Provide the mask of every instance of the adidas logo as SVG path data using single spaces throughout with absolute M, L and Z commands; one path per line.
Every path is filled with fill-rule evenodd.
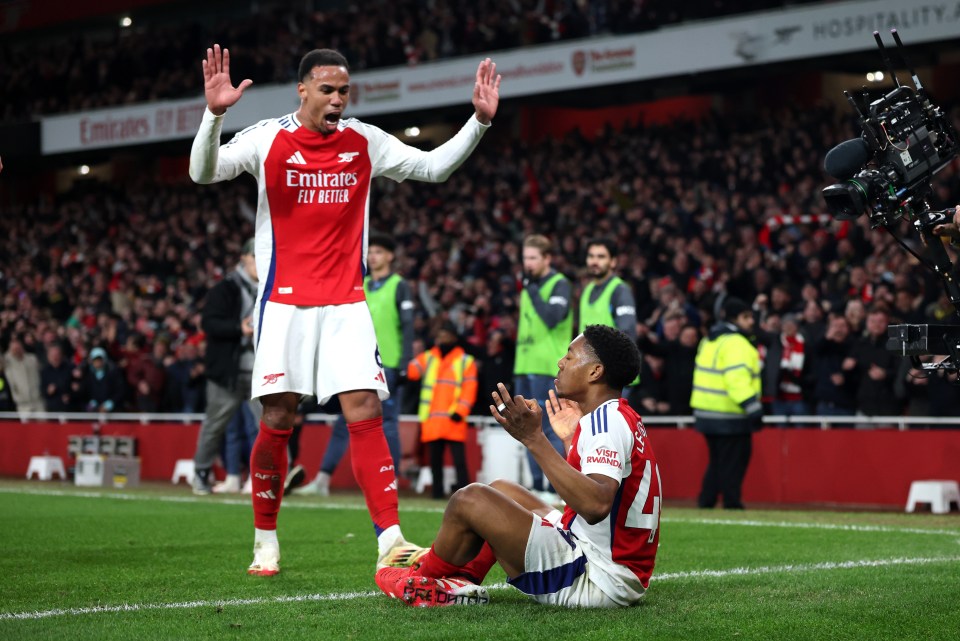
M 299 150 L 294 152 L 294 154 L 285 161 L 289 164 L 303 165 L 307 164 L 300 151 Z
M 395 478 L 389 485 L 385 487 L 384 492 L 397 491 L 397 482 Z
M 276 496 L 272 490 L 267 490 L 265 491 L 257 492 L 256 496 L 263 499 L 275 500 Z

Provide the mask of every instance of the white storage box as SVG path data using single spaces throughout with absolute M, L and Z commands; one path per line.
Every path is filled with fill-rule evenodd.
M 140 457 L 124 457 L 106 456 L 95 454 L 81 454 L 76 457 L 75 478 L 76 486 L 99 487 L 112 487 L 121 488 L 138 486 L 140 479 Z

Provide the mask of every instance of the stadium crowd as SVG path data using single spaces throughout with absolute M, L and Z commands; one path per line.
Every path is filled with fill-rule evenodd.
M 757 340 L 763 346 L 765 398 L 780 413 L 952 415 L 959 407 L 943 376 L 921 377 L 884 348 L 887 322 L 948 322 L 952 310 L 939 282 L 882 230 L 871 230 L 867 217 L 841 223 L 825 217 L 820 190 L 828 182 L 820 169 L 825 148 L 854 134 L 847 120 L 828 107 L 788 108 L 751 117 L 710 116 L 698 122 L 602 131 L 589 143 L 575 133 L 534 144 L 482 144 L 454 180 L 442 184 L 376 183 L 371 214 L 373 228 L 390 231 L 398 243 L 396 270 L 407 278 L 416 297 L 418 341 L 430 346 L 432 327 L 444 320 L 453 320 L 466 347 L 479 358 L 482 385 L 510 378 L 521 266 L 518 246 L 528 233 L 546 233 L 556 244 L 553 266 L 582 283 L 586 241 L 599 236 L 614 238 L 619 248 L 618 270 L 635 294 L 644 367 L 641 385 L 632 391 L 643 414 L 689 414 L 689 388 L 696 343 L 713 322 L 718 297 L 733 295 L 751 303 L 760 321 Z M 202 187 L 186 181 L 163 185 L 144 174 L 121 185 L 84 181 L 65 194 L 40 198 L 8 211 L 0 222 L 0 337 L 6 381 L 21 393 L 0 409 L 198 411 L 202 408 L 204 342 L 199 322 L 205 292 L 222 277 L 252 229 L 252 185 L 242 181 Z M 938 209 L 960 201 L 960 173 L 953 166 L 938 174 L 931 203 Z M 913 245 L 919 242 L 904 221 L 900 230 Z
M 482 0 L 436 0 L 432 2 L 377 0 L 360 4 L 321 3 L 313 10 L 280 2 L 261 3 L 256 13 L 244 12 L 244 3 L 221 3 L 220 19 L 201 21 L 194 12 L 161 21 L 157 17 L 138 20 L 130 29 L 80 30 L 70 36 L 7 38 L 0 45 L 0 122 L 20 121 L 41 115 L 197 95 L 198 55 L 212 42 L 229 42 L 234 77 L 252 79 L 256 84 L 294 81 L 296 59 L 319 43 L 344 52 L 354 71 L 379 67 L 411 65 L 432 60 L 584 37 L 644 31 L 687 20 L 799 4 L 807 0 L 688 0 L 682 3 L 669 0 Z

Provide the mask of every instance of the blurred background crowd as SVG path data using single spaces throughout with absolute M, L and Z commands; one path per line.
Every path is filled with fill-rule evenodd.
M 945 374 L 925 378 L 883 347 L 888 322 L 947 323 L 953 312 L 940 283 L 885 232 L 871 229 L 868 218 L 842 222 L 827 218 L 820 190 L 832 181 L 821 170 L 827 149 L 859 133 L 848 113 L 822 104 L 763 108 L 747 113 L 712 113 L 694 121 L 603 128 L 590 140 L 575 132 L 534 142 L 488 139 L 447 184 L 374 182 L 370 224 L 397 240 L 396 270 L 407 279 L 416 297 L 418 344 L 431 346 L 431 330 L 442 320 L 454 321 L 463 344 L 480 361 L 481 393 L 499 380 L 510 380 L 521 274 L 520 245 L 526 234 L 543 233 L 555 243 L 553 266 L 573 280 L 576 295 L 585 280 L 585 248 L 589 238 L 612 237 L 619 249 L 617 273 L 629 283 L 636 299 L 638 340 L 644 355 L 642 383 L 630 391 L 644 414 L 687 415 L 695 345 L 716 319 L 717 298 L 736 296 L 754 306 L 764 361 L 764 393 L 770 412 L 790 414 L 947 415 L 960 409 Z M 236 262 L 242 242 L 252 234 L 256 196 L 252 180 L 205 186 L 133 172 L 122 182 L 76 181 L 69 190 L 13 202 L 0 218 L 0 351 L 6 392 L 0 392 L 0 410 L 202 412 L 204 336 L 199 323 L 205 294 Z M 290 81 L 293 61 L 318 41 L 341 49 L 357 70 L 578 37 L 650 29 L 673 22 L 784 4 L 758 1 L 723 2 L 491 0 L 476 3 L 438 0 L 431 2 L 381 2 L 329 12 L 272 12 L 222 22 L 216 28 L 234 55 L 234 78 L 251 77 L 257 82 Z M 86 36 L 0 44 L 0 120 L 198 93 L 197 53 L 213 40 L 204 27 L 169 26 L 148 39 Z M 955 165 L 937 175 L 931 205 L 938 210 L 960 202 L 960 172 Z M 900 232 L 915 246 L 918 238 L 902 222 Z
M 10 39 L 0 44 L 0 120 L 193 95 L 197 94 L 198 54 L 213 42 L 229 43 L 235 78 L 250 78 L 256 83 L 295 81 L 296 67 L 289 64 L 320 43 L 343 52 L 355 70 L 425 62 L 457 56 L 593 36 L 650 30 L 675 23 L 786 5 L 803 4 L 803 0 L 550 0 L 376 0 L 360 3 L 336 3 L 310 10 L 288 3 L 265 3 L 254 13 L 245 4 L 214 0 L 203 8 L 195 7 L 193 13 L 216 13 L 216 20 L 185 20 L 181 15 L 155 16 L 148 33 L 137 29 L 54 34 L 47 39 Z

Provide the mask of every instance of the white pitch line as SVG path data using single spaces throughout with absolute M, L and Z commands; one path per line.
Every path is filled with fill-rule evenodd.
M 776 566 L 746 567 L 734 568 L 723 570 L 704 570 L 661 574 L 653 576 L 651 580 L 657 582 L 687 579 L 692 578 L 719 578 L 731 576 L 739 576 L 823 571 L 894 566 L 903 565 L 924 565 L 938 563 L 953 563 L 960 562 L 960 555 L 951 557 L 903 558 L 868 560 L 858 560 L 839 562 L 825 562 L 809 564 L 793 564 Z
M 809 529 L 877 533 L 898 533 L 955 536 L 960 538 L 960 529 L 915 528 L 872 525 L 817 523 L 795 521 L 776 521 L 670 517 L 666 516 L 661 518 L 662 523 L 689 523 L 694 524 Z M 239 506 L 250 506 L 250 498 L 200 497 L 191 495 L 185 496 L 165 496 L 95 491 L 77 491 L 34 489 L 0 487 L 0 494 L 18 494 L 63 497 L 96 498 L 132 501 L 153 501 L 169 503 Z M 284 502 L 284 509 L 336 509 L 366 511 L 366 506 L 361 503 L 317 502 L 305 503 L 296 500 Z M 426 513 L 443 513 L 444 509 L 440 507 L 401 506 L 401 512 Z
M 206 608 L 230 606 L 260 605 L 270 603 L 281 604 L 307 602 L 342 601 L 379 596 L 380 592 L 369 591 L 326 594 L 315 594 L 237 599 L 177 602 L 173 603 L 127 604 L 8 613 L 0 613 L 0 620 L 35 620 L 60 616 L 77 616 L 95 614 Z M 765 566 L 753 568 L 743 567 L 724 570 L 705 570 L 660 574 L 653 577 L 652 581 L 661 582 L 700 578 L 722 578 L 732 576 L 741 576 L 794 573 L 880 567 L 960 562 L 960 557 L 902 558 L 784 565 L 780 566 Z M 505 590 L 511 588 L 505 582 L 487 586 L 488 590 Z
M 0 494 L 20 494 L 42 496 L 92 498 L 121 500 L 126 501 L 153 501 L 165 503 L 194 504 L 202 504 L 210 506 L 238 506 L 251 507 L 251 501 L 249 497 L 239 498 L 232 498 L 189 496 L 167 496 L 106 492 L 4 488 L 0 487 Z M 338 509 L 362 511 L 368 511 L 363 503 L 344 503 L 334 502 L 302 503 L 297 500 L 289 501 L 283 503 L 283 509 Z M 443 513 L 445 509 L 438 507 L 408 507 L 402 506 L 400 511 L 427 513 Z
M 756 527 L 792 528 L 805 529 L 815 529 L 858 532 L 894 533 L 947 535 L 960 537 L 960 530 L 921 528 L 914 528 L 874 525 L 848 524 L 815 523 L 807 522 L 749 520 L 721 519 L 661 517 L 661 523 L 688 523 L 695 524 Z
M 0 620 L 31 620 L 68 615 L 74 616 L 92 614 L 132 612 L 155 610 L 193 609 L 197 608 L 252 605 L 268 603 L 284 603 L 338 601 L 371 597 L 380 594 L 380 592 L 350 592 L 344 593 L 283 596 L 268 598 L 233 599 L 209 601 L 195 601 L 168 603 L 140 604 L 124 604 L 109 606 L 98 606 L 83 608 L 58 609 L 42 611 L 13 613 L 0 613 Z

